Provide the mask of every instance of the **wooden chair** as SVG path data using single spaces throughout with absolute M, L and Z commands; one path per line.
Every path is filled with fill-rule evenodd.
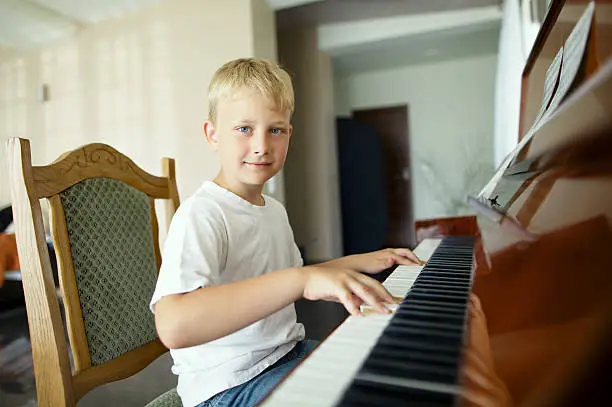
M 154 289 L 161 260 L 158 238 L 158 224 L 154 206 L 155 199 L 166 199 L 168 222 L 179 204 L 173 159 L 163 159 L 163 177 L 154 176 L 141 169 L 130 159 L 109 146 L 102 144 L 91 144 L 67 153 L 48 166 L 32 166 L 29 140 L 14 138 L 8 140 L 8 160 L 18 249 L 32 346 L 38 405 L 54 407 L 74 406 L 88 392 L 99 385 L 131 376 L 144 368 L 167 351 L 157 336 L 153 317 L 148 305 Z M 66 321 L 65 332 L 49 260 L 39 199 L 48 198 L 51 210 L 51 233 L 58 260 L 60 285 Z M 174 389 L 153 400 L 148 406 L 182 406 Z M 70 362 L 65 334 L 66 330 L 72 353 L 73 369 Z

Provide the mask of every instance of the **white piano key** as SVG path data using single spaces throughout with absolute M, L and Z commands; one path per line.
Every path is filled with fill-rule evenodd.
M 443 239 L 424 239 L 412 252 L 420 259 L 424 261 L 429 260 L 429 259 L 442 240 Z
M 269 395 L 261 406 L 268 407 L 330 407 L 337 404 L 392 317 L 392 313 L 385 315 L 373 313 L 365 316 L 349 317 Z M 383 284 L 394 296 L 403 298 L 418 276 L 424 266 L 398 266 Z M 428 260 L 442 239 L 426 239 L 413 252 L 422 260 Z
M 337 402 L 343 391 L 339 391 L 339 386 L 342 390 L 347 387 L 365 359 L 378 338 L 390 320 L 391 315 L 374 315 L 366 317 L 350 317 L 296 369 L 294 373 L 280 385 L 278 391 L 273 392 L 263 406 L 311 406 L 332 405 Z

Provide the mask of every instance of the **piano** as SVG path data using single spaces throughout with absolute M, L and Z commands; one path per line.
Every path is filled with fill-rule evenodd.
M 523 406 L 612 406 L 612 174 L 612 1 L 553 0 L 523 71 L 520 126 L 517 146 L 479 195 L 468 199 L 477 216 L 460 220 L 465 224 L 454 228 L 450 219 L 426 222 L 430 233 L 439 222 L 438 237 L 424 238 L 414 251 L 426 264 L 397 267 L 383 283 L 401 302 L 391 315 L 381 315 L 364 308 L 363 316 L 347 318 L 261 402 L 262 407 L 309 406 Z

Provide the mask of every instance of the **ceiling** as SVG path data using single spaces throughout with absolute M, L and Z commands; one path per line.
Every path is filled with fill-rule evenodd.
M 24 48 L 50 42 L 70 36 L 84 26 L 124 15 L 163 1 L 175 1 L 173 0 L 0 0 L 0 46 L 11 48 Z M 299 6 L 309 3 L 328 0 L 266 0 L 274 10 Z M 218 2 L 225 0 L 195 0 L 199 1 Z
M 361 47 L 333 57 L 334 68 L 335 72 L 343 75 L 403 66 L 433 63 L 453 59 L 496 53 L 498 49 L 500 22 L 492 22 L 471 27 L 465 27 L 423 34 L 418 34 L 377 43 L 371 43 Z
M 295 7 L 283 9 L 277 12 L 277 25 L 279 29 L 301 26 L 313 26 L 332 23 L 410 14 L 419 14 L 489 6 L 501 4 L 502 0 L 326 0 L 324 1 L 317 1 Z
M 84 26 L 120 16 L 167 0 L 0 0 L 0 48 L 25 48 L 57 40 L 72 35 Z M 460 30 L 442 31 L 367 44 L 357 50 L 333 57 L 337 71 L 349 73 L 400 65 L 424 63 L 455 57 L 493 52 L 497 49 L 499 25 L 493 26 L 489 25 Z M 278 28 L 327 24 L 413 14 L 420 14 L 480 7 L 500 4 L 500 0 L 266 0 L 277 13 Z M 196 0 L 201 1 L 225 1 L 221 0 Z
M 0 46 L 16 48 L 21 48 L 53 41 L 67 36 L 75 32 L 83 26 L 119 16 L 158 3 L 164 0 L 0 0 Z

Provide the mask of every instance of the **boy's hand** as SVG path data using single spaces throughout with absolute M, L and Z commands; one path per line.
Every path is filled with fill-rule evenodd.
M 361 314 L 360 310 L 360 306 L 365 303 L 371 306 L 380 313 L 386 314 L 391 312 L 383 303 L 394 303 L 393 297 L 379 282 L 370 277 L 348 269 L 338 269 L 319 267 L 302 267 L 305 276 L 303 297 L 310 300 L 321 300 L 334 301 L 342 303 L 350 314 L 355 316 Z
M 402 265 L 419 265 L 422 263 L 413 252 L 408 249 L 402 248 L 388 248 L 383 250 L 351 256 L 351 263 L 355 263 L 355 269 L 367 273 L 377 273 L 385 270 L 391 267 L 395 264 Z

